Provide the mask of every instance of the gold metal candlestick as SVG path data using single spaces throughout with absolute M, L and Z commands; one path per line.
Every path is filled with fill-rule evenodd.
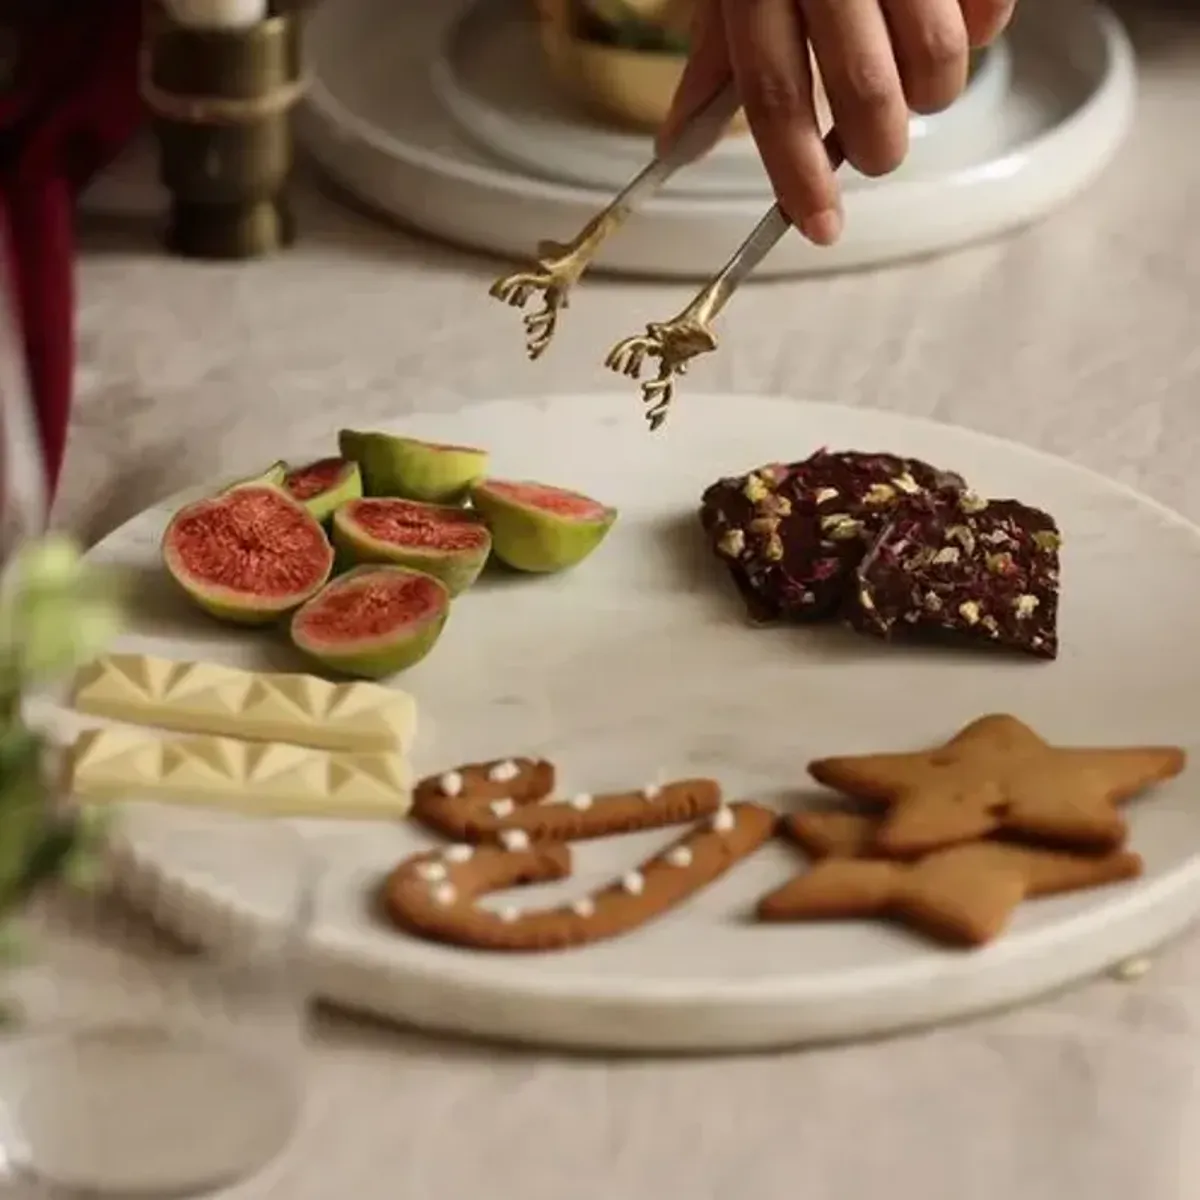
M 143 65 L 142 91 L 153 118 L 159 146 L 160 179 L 172 195 L 166 242 L 174 254 L 209 259 L 242 259 L 266 254 L 292 243 L 296 230 L 286 200 L 293 164 L 292 108 L 304 92 L 299 18 L 289 12 L 241 29 L 203 29 L 183 26 L 162 15 L 152 24 Z

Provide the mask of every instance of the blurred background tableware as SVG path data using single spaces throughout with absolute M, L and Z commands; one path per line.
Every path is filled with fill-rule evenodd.
M 544 47 L 549 36 L 563 46 L 570 31 L 559 0 L 449 0 L 398 6 L 386 0 L 328 0 L 311 13 L 307 50 L 313 80 L 301 111 L 300 132 L 318 166 L 344 190 L 389 217 L 451 241 L 524 261 L 541 240 L 570 238 L 648 163 L 654 149 L 647 127 L 609 115 L 563 88 Z M 848 170 L 844 181 L 846 233 L 837 246 L 823 249 L 786 237 L 754 275 L 765 278 L 873 267 L 994 237 L 1046 215 L 1090 185 L 1124 140 L 1133 111 L 1137 77 L 1129 42 L 1115 18 L 1089 0 L 1041 0 L 1021 7 L 1009 35 L 978 60 L 971 83 L 961 100 L 940 116 L 914 119 L 910 158 L 891 178 L 869 179 Z M 774 199 L 751 137 L 735 133 L 676 175 L 604 246 L 598 269 L 658 278 L 706 278 L 725 261 Z M 658 90 L 660 108 L 672 85 L 669 81 Z M 679 69 L 682 53 L 667 55 Z
M 286 13 L 238 24 L 238 13 L 196 0 L 184 9 L 159 12 L 148 28 L 142 91 L 156 139 L 160 180 L 170 197 L 164 240 L 171 253 L 201 259 L 248 259 L 281 250 L 294 241 L 295 224 L 288 198 L 294 160 L 292 109 L 304 91 L 300 17 Z
M 604 123 L 645 133 L 654 131 L 663 122 L 686 61 L 689 28 L 695 0 L 537 0 L 540 23 L 540 43 L 556 85 L 585 111 Z M 728 132 L 744 131 L 746 125 L 740 113 Z
M 252 863 L 264 885 L 237 911 L 220 951 L 189 952 L 184 944 L 154 943 L 102 884 L 88 893 L 53 893 L 24 922 L 21 958 L 0 971 L 0 1001 L 8 1018 L 0 1033 L 0 1178 L 45 1200 L 203 1197 L 252 1178 L 280 1156 L 299 1127 L 303 1116 L 307 994 L 299 959 L 309 922 L 313 881 L 307 848 L 296 828 L 263 821 L 221 817 L 231 854 Z M 114 818 L 103 862 L 110 872 L 122 872 L 121 823 L 154 805 L 134 805 Z M 160 911 L 184 900 L 181 894 L 157 897 Z M 205 829 L 218 820 L 205 813 Z
M 685 66 L 695 0 L 536 0 L 542 48 L 556 84 L 595 118 L 618 127 L 650 133 L 663 123 Z M 832 115 L 815 58 L 812 63 L 818 123 L 825 130 L 832 122 Z M 738 114 L 727 133 L 743 133 L 747 130 L 743 113 Z M 974 78 L 987 55 L 978 52 L 972 56 L 971 73 Z M 915 119 L 914 133 L 921 134 L 929 123 Z

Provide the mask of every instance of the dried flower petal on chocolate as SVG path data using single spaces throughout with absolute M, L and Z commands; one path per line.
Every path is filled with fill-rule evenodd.
M 731 574 L 755 620 L 797 620 L 807 622 L 832 617 L 840 608 L 857 564 L 887 522 L 893 508 L 908 495 L 924 496 L 941 489 L 962 490 L 962 478 L 919 461 L 890 455 L 851 451 L 838 453 L 822 450 L 803 461 L 757 468 L 743 476 L 724 478 L 707 489 L 702 500 L 701 520 L 713 546 Z M 729 529 L 746 530 L 744 553 L 730 555 L 723 534 Z
M 846 620 L 860 631 L 887 638 L 899 630 L 938 631 L 1047 658 L 1056 657 L 1060 535 L 1051 515 L 1011 499 L 981 502 L 944 492 L 912 498 L 893 510 L 891 522 L 857 568 L 857 586 L 846 600 Z M 929 546 L 941 547 L 931 557 L 925 552 Z M 1002 541 L 1006 548 L 1002 553 L 991 549 Z

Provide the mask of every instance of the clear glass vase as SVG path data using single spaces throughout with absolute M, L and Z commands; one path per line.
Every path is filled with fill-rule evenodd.
M 312 899 L 312 870 L 302 839 L 287 825 L 230 818 L 228 834 L 240 854 L 251 853 L 271 879 L 278 910 L 206 928 L 206 946 L 187 948 L 150 936 L 142 919 L 103 887 L 89 896 L 54 894 L 24 921 L 22 959 L 0 967 L 0 995 L 8 1020 L 0 1030 L 0 1179 L 19 1195 L 54 1200 L 153 1200 L 210 1195 L 252 1178 L 280 1156 L 299 1127 L 303 1113 L 307 1003 L 303 951 Z M 142 906 L 161 916 L 172 906 L 188 904 L 183 893 L 142 894 Z

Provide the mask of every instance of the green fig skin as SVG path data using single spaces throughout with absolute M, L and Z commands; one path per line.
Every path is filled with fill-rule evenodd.
M 327 670 L 351 677 L 378 680 L 397 674 L 414 666 L 428 656 L 439 639 L 449 616 L 450 594 L 441 581 L 419 572 L 392 566 L 366 566 L 357 568 L 332 581 L 293 615 L 290 626 L 291 640 L 299 651 Z M 376 583 L 381 587 L 402 586 L 415 580 L 436 591 L 440 606 L 436 615 L 423 618 L 413 628 L 375 639 L 370 644 L 356 643 L 350 638 L 343 646 L 331 641 L 320 641 L 305 633 L 304 626 L 316 610 L 339 590 Z
M 321 527 L 303 505 L 291 498 L 283 488 L 274 484 L 248 481 L 232 486 L 216 496 L 187 505 L 174 514 L 163 535 L 161 549 L 164 565 L 175 582 L 198 608 L 218 620 L 235 625 L 260 626 L 271 624 L 307 601 L 325 585 L 333 568 L 334 552 Z M 191 572 L 176 546 L 180 534 L 190 519 L 214 509 L 241 492 L 261 492 L 276 497 L 282 506 L 289 506 L 296 521 L 311 523 L 311 541 L 314 558 L 311 582 L 287 596 L 262 597 L 249 590 L 241 592 L 200 579 Z
M 377 563 L 398 565 L 430 575 L 440 580 L 454 597 L 461 594 L 475 582 L 485 566 L 492 547 L 491 535 L 483 521 L 474 519 L 461 509 L 448 506 L 438 506 L 390 498 L 366 498 L 361 505 L 369 505 L 376 499 L 385 504 L 391 499 L 395 504 L 426 518 L 432 523 L 447 522 L 451 528 L 468 524 L 476 535 L 476 545 L 460 549 L 442 550 L 415 545 L 407 546 L 374 538 L 356 519 L 357 505 L 352 502 L 335 511 L 332 523 L 332 537 L 338 562 L 355 565 Z
M 344 504 L 363 496 L 363 487 L 360 467 L 356 461 L 347 459 L 338 480 L 335 485 L 306 498 L 298 498 L 318 522 L 326 523 L 338 508 Z M 319 465 L 315 463 L 293 470 L 285 470 L 283 477 L 279 481 L 286 489 L 290 489 L 292 477 L 310 467 Z
M 602 506 L 586 497 L 541 485 L 486 480 L 472 489 L 471 502 L 491 531 L 495 557 L 511 568 L 525 573 L 542 574 L 556 573 L 576 566 L 594 552 L 604 540 L 619 515 L 616 509 Z M 500 488 L 513 487 L 542 490 L 549 494 L 570 496 L 594 508 L 598 515 L 588 519 L 565 515 L 504 495 Z
M 359 462 L 363 474 L 364 494 L 370 497 L 400 498 L 441 505 L 461 505 L 468 499 L 472 486 L 486 475 L 490 457 L 484 449 L 446 445 L 382 433 L 343 430 L 339 434 L 339 447 L 343 456 Z
M 223 494 L 238 487 L 263 485 L 276 486 L 282 486 L 288 471 L 288 464 L 282 460 L 278 460 L 260 474 L 246 478 L 237 480 L 223 488 L 219 494 Z

